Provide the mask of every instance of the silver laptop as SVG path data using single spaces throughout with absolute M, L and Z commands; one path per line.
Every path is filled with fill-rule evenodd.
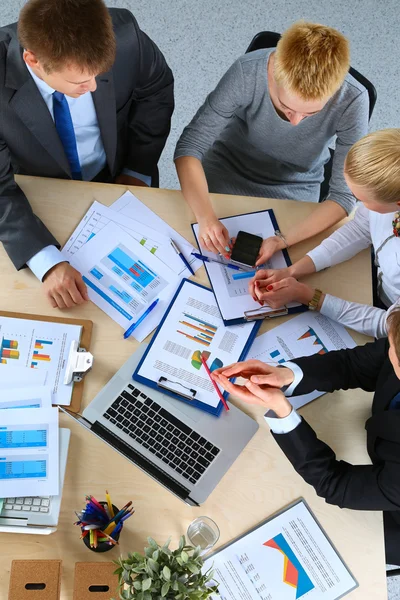
M 80 415 L 69 413 L 67 409 L 60 408 L 189 505 L 197 506 L 204 502 L 259 428 L 256 422 L 231 404 L 229 410 L 222 413 L 220 417 L 216 417 L 173 398 L 163 393 L 133 381 L 132 376 L 147 346 L 143 343 Z
M 56 531 L 60 510 L 63 486 L 65 475 L 70 437 L 70 430 L 66 428 L 60 428 L 59 441 L 59 453 L 60 491 L 58 496 L 35 497 L 29 496 L 10 498 L 5 498 L 2 512 L 0 514 L 0 533 L 13 533 L 50 534 Z

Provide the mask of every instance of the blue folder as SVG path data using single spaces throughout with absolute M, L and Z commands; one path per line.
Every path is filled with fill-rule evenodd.
M 183 279 L 180 284 L 155 333 L 135 371 L 132 376 L 134 380 L 175 398 L 214 415 L 219 416 L 223 408 L 221 400 L 215 409 L 214 408 L 198 400 L 190 400 L 164 387 L 160 387 L 157 383 L 138 374 L 143 364 L 165 321 L 175 301 L 179 294 L 181 289 L 185 283 L 205 289 L 209 290 L 212 295 L 213 293 L 211 289 L 187 279 Z M 256 336 L 261 325 L 261 321 L 255 321 L 248 339 L 243 349 L 238 361 L 244 360 Z M 226 400 L 229 394 L 225 391 L 223 395 Z
M 290 314 L 304 312 L 308 310 L 308 307 L 302 305 L 297 307 L 287 308 L 284 312 L 280 311 L 275 313 L 266 313 L 260 317 L 254 317 L 254 319 L 261 319 L 261 320 L 277 316 L 281 316 L 285 314 Z M 247 214 L 256 214 L 269 213 L 270 218 L 275 231 L 279 231 L 279 228 L 273 209 L 267 209 L 260 211 L 256 211 L 253 213 L 244 213 L 241 215 L 233 215 L 219 219 L 223 224 L 225 220 L 232 217 L 237 217 L 244 216 Z M 241 324 L 251 322 L 253 319 L 246 319 L 244 315 L 240 317 L 232 319 L 224 319 L 218 299 L 218 295 L 214 292 L 215 298 L 222 318 L 225 326 Z M 287 267 L 292 264 L 286 247 L 282 251 Z M 208 269 L 208 263 L 204 261 L 204 264 L 211 286 L 214 290 L 211 278 Z M 198 246 L 201 252 L 201 248 L 194 229 L 195 224 L 191 224 L 192 230 Z

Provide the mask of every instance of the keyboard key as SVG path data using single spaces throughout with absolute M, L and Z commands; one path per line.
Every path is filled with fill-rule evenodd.
M 24 505 L 28 505 L 31 506 L 33 501 L 33 498 L 25 498 L 24 503 Z
M 22 498 L 16 498 L 16 504 L 19 505 L 23 505 L 24 503 L 24 499 Z
M 208 451 L 205 455 L 205 458 L 210 462 L 212 462 L 214 460 L 214 456 L 210 453 Z
M 206 450 L 209 451 L 212 449 L 213 445 L 209 442 L 207 442 L 204 447 L 205 447 Z
M 160 425 L 158 423 L 154 423 L 153 426 L 153 430 L 158 431 L 160 430 Z
M 6 510 L 10 510 L 13 509 L 13 504 L 5 504 L 4 507 Z
M 190 475 L 186 472 L 185 472 L 181 474 L 183 475 L 182 476 L 187 479 L 189 479 Z
M 40 511 L 38 512 L 47 513 L 49 512 L 49 508 L 44 506 L 41 506 L 40 509 Z
M 155 414 L 154 419 L 158 424 L 162 419 L 160 415 L 159 414 Z
M 162 456 L 162 461 L 168 464 L 169 464 L 169 458 L 168 460 L 166 456 Z
M 111 417 L 115 417 L 117 416 L 117 412 L 114 409 L 110 408 L 107 411 L 107 415 L 108 413 Z
M 181 433 L 180 429 L 179 429 L 175 427 L 173 433 L 175 436 L 179 436 L 180 432 Z
M 219 449 L 214 446 L 211 450 L 210 452 L 215 456 L 219 453 Z
M 201 477 L 200 473 L 199 473 L 196 471 L 195 471 L 192 476 L 196 481 Z
M 9 498 L 7 498 L 6 501 L 11 504 L 14 504 L 15 502 L 15 498 L 13 497 Z
M 152 430 L 151 429 L 148 425 L 144 425 L 143 427 L 143 431 L 146 433 L 148 433 Z
M 194 473 L 194 469 L 192 467 L 188 467 L 186 470 L 186 474 L 187 472 L 190 476 L 191 475 Z
M 41 501 L 41 506 L 44 506 L 49 507 L 50 505 L 50 499 L 48 498 L 42 498 Z
M 168 440 L 172 440 L 172 436 L 173 437 L 171 432 L 169 431 L 168 430 L 165 434 L 165 438 Z
M 125 427 L 123 428 L 123 432 L 124 432 L 128 434 L 130 433 L 130 432 L 129 428 Z
M 175 455 L 179 457 L 182 456 L 183 452 L 183 451 L 178 448 L 176 448 L 175 451 Z
M 148 443 L 144 442 L 143 441 L 142 445 L 145 449 L 149 449 L 150 447 Z
M 168 432 L 172 432 L 174 430 L 174 426 L 170 423 L 169 423 L 166 428 Z
M 31 512 L 39 512 L 39 506 L 32 506 L 31 508 Z
M 20 505 L 15 504 L 13 508 L 13 510 L 21 511 L 22 510 L 22 506 Z
M 140 392 L 140 397 L 144 399 L 145 401 L 147 398 L 147 396 L 142 392 L 141 394 Z
M 41 502 L 41 499 L 39 498 L 33 498 L 33 505 L 36 506 L 40 506 Z
M 140 417 L 141 416 L 141 412 L 140 410 L 136 408 L 137 409 L 134 409 L 133 413 L 136 417 Z
M 169 423 L 171 423 L 181 431 L 185 432 L 188 436 L 191 433 L 191 429 L 184 423 L 171 414 L 166 411 L 165 409 L 161 408 L 159 412 Z
M 122 422 L 122 423 L 124 427 L 128 427 L 130 425 L 130 421 L 129 420 L 125 418 Z
M 180 441 L 178 444 L 178 448 L 182 450 L 185 450 L 186 448 L 186 446 L 184 442 Z
M 110 415 L 106 413 L 105 412 L 104 416 L 108 421 L 110 419 Z
M 200 435 L 193 431 L 192 431 L 190 435 L 190 439 L 191 438 L 197 442 L 200 438 Z
M 128 401 L 125 399 L 124 399 L 121 404 L 122 407 L 127 408 L 129 405 Z
M 208 441 L 204 438 L 202 437 L 201 436 L 199 440 L 197 440 L 200 445 L 200 446 L 204 446 L 207 442 Z
M 156 452 L 156 451 L 154 447 L 150 446 L 149 448 L 150 452 L 152 452 L 154 455 Z
M 193 450 L 190 454 L 190 457 L 196 460 L 197 460 L 197 459 L 199 455 L 198 453 Z
M 182 474 L 183 472 L 182 468 L 178 467 L 174 470 L 179 474 Z
M 196 477 L 195 479 L 192 475 L 189 479 L 189 482 L 193 484 L 197 483 Z
M 173 438 L 172 436 L 171 442 L 175 445 L 177 445 L 179 443 L 179 439 L 175 436 Z
M 149 437 L 148 433 L 144 433 L 141 435 L 141 439 L 145 442 L 148 442 L 146 441 L 150 438 Z
M 179 439 L 182 440 L 186 440 L 187 436 L 186 434 L 182 432 L 181 434 L 180 432 Z
M 181 458 L 186 464 L 187 462 L 189 458 L 190 457 L 186 454 L 183 454 Z
M 146 421 L 146 425 L 147 424 L 152 427 L 154 422 L 152 418 L 151 417 L 147 417 Z
M 31 510 L 31 506 L 29 505 L 23 505 L 22 510 L 26 512 L 32 511 Z
M 161 420 L 161 425 L 162 427 L 166 427 L 168 424 L 168 422 L 164 419 Z
M 161 445 L 158 440 L 154 445 L 155 450 L 158 451 L 160 450 L 162 446 Z
M 167 457 L 170 461 L 174 461 L 175 458 L 173 453 L 172 452 L 168 452 L 166 456 L 167 456 Z
M 133 385 L 132 384 L 128 384 L 128 386 L 127 387 L 132 390 L 134 390 L 135 389 Z
M 189 458 L 187 462 L 190 467 L 193 467 L 196 463 L 194 459 L 193 458 Z
M 117 422 L 114 418 L 110 418 L 110 422 L 113 424 L 116 424 Z
M 132 392 L 132 394 L 134 397 L 138 397 L 140 393 L 140 391 L 139 390 L 135 388 Z
M 206 468 L 209 466 L 209 462 L 202 456 L 199 456 L 198 461 L 198 463 Z
M 166 456 L 168 452 L 169 451 L 165 448 L 161 448 L 160 453 L 164 456 Z
M 154 410 L 150 409 L 148 413 L 149 417 L 154 418 L 154 417 L 156 413 L 155 414 Z
M 142 407 L 142 412 L 144 413 L 148 413 L 149 409 L 148 406 L 144 405 Z
M 149 398 L 147 396 L 147 399 L 145 401 L 146 406 L 149 407 L 153 405 L 153 401 Z
M 187 438 L 186 441 L 187 446 L 190 446 L 190 448 L 193 444 L 194 443 L 192 439 L 191 438 Z
M 157 442 L 162 442 L 163 438 L 160 434 L 157 434 L 155 440 L 156 438 Z
M 124 420 L 122 415 L 118 414 L 116 417 L 116 421 L 119 423 L 120 423 Z

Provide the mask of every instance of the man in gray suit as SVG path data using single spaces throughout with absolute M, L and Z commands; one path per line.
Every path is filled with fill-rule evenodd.
M 25 195 L 15 182 L 14 174 L 156 186 L 158 182 L 157 164 L 170 130 L 170 122 L 174 106 L 172 73 L 159 49 L 140 29 L 133 15 L 126 9 L 107 9 L 102 0 L 29 0 L 20 13 L 19 23 L 0 28 L 0 239 L 17 270 L 28 266 L 43 283 L 47 295 L 53 307 L 65 308 L 87 301 L 87 290 L 80 274 L 67 263 L 59 251 L 59 244 L 43 223 L 33 212 Z

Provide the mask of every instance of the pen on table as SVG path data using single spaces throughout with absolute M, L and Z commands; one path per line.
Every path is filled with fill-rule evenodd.
M 229 407 L 218 386 L 216 382 L 212 379 L 211 374 L 211 372 L 203 355 L 201 353 L 201 360 L 204 367 L 218 395 L 226 410 L 229 410 Z
M 213 262 L 227 267 L 238 271 L 242 270 L 239 266 L 224 262 L 216 259 L 210 258 L 204 255 L 197 253 L 192 252 L 192 256 L 203 261 L 204 262 Z
M 159 298 L 157 298 L 142 315 L 139 319 L 128 328 L 123 335 L 124 339 L 127 339 L 133 332 L 143 321 L 150 313 L 155 307 L 159 301 Z
M 191 272 L 192 275 L 195 275 L 195 273 L 183 254 L 177 246 L 175 242 L 171 239 L 170 238 L 170 243 L 173 248 L 177 254 L 178 254 L 182 261 L 185 265 L 187 269 Z

